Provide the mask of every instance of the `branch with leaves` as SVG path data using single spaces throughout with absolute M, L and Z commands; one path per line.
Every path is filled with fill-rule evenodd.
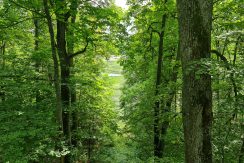
M 29 8 L 21 4 L 16 2 L 13 0 L 9 0 L 9 2 L 13 4 L 18 7 L 19 7 L 28 11 L 30 11 L 34 13 L 43 17 L 44 17 L 46 16 L 42 14 L 41 15 L 40 10 L 36 10 L 31 8 Z

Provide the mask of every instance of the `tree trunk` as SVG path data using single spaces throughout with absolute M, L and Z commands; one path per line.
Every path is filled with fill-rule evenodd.
M 158 54 L 157 72 L 156 77 L 156 84 L 155 97 L 157 98 L 154 105 L 154 156 L 159 158 L 162 157 L 162 151 L 161 153 L 162 143 L 160 139 L 160 126 L 159 122 L 160 116 L 160 100 L 158 99 L 159 93 L 159 88 L 162 82 L 161 79 L 162 74 L 163 58 L 163 54 L 164 38 L 166 19 L 166 15 L 165 13 L 162 17 L 162 21 L 161 28 L 163 30 L 159 33 L 159 37 Z
M 74 45 L 73 41 L 71 38 L 68 43 L 65 35 L 70 35 L 72 39 L 74 35 L 73 32 L 68 30 L 68 20 L 71 15 L 71 24 L 75 24 L 76 14 L 76 10 L 78 6 L 78 5 L 77 1 L 72 1 L 70 8 L 70 11 L 69 11 L 65 13 L 56 13 L 57 18 L 57 46 L 61 69 L 61 93 L 63 108 L 64 108 L 63 115 L 64 136 L 69 147 L 73 146 L 76 147 L 77 145 L 76 139 L 72 137 L 72 131 L 76 131 L 77 129 L 77 115 L 74 115 L 72 111 L 71 110 L 71 103 L 73 103 L 76 101 L 75 86 L 70 83 L 71 73 L 71 69 L 74 65 L 73 64 L 73 57 L 69 56 L 74 53 Z M 72 162 L 71 158 L 71 154 L 67 154 L 64 159 L 66 163 Z M 61 7 L 65 10 L 65 6 L 62 5 L 66 5 L 63 0 L 60 0 L 61 4 L 60 3 Z
M 2 61 L 1 68 L 4 72 L 5 66 L 5 52 L 6 44 L 3 40 L 2 43 L 0 50 L 2 60 L 1 58 Z M 4 86 L 0 86 L 0 94 L 1 102 L 4 102 L 5 100 L 5 95 Z
M 182 103 L 183 120 L 185 144 L 185 159 L 187 163 L 212 163 L 211 133 L 210 134 L 212 118 L 212 101 L 211 76 L 207 72 L 196 76 L 196 72 L 200 69 L 200 65 L 197 64 L 201 59 L 210 57 L 211 41 L 211 34 L 212 12 L 213 4 L 212 0 L 178 0 L 179 25 L 180 29 L 179 31 L 180 37 L 180 52 L 182 64 L 183 76 Z M 193 64 L 195 68 L 191 68 Z
M 88 45 L 88 41 L 84 49 L 75 53 L 73 53 L 74 48 L 74 44 L 73 43 L 66 45 L 67 40 L 66 39 L 66 35 L 69 35 L 67 27 L 68 23 L 68 20 L 72 15 L 71 20 L 74 23 L 75 20 L 76 10 L 78 6 L 78 1 L 75 0 L 71 2 L 71 5 L 69 10 L 68 8 L 65 0 L 59 0 L 56 4 L 59 8 L 61 10 L 57 10 L 55 14 L 56 14 L 57 20 L 57 36 L 56 34 L 57 42 L 57 51 L 59 58 L 60 63 L 61 79 L 61 92 L 60 94 L 62 107 L 63 109 L 61 114 L 62 118 L 63 132 L 69 149 L 72 145 L 77 146 L 77 142 L 72 139 L 71 130 L 71 126 L 72 126 L 72 130 L 77 130 L 77 115 L 72 114 L 70 110 L 71 108 L 71 103 L 76 101 L 75 93 L 74 89 L 70 88 L 73 86 L 70 83 L 71 74 L 70 70 L 73 65 L 73 58 L 79 54 L 81 54 L 85 52 Z M 63 159 L 64 159 L 65 163 L 68 163 L 72 161 L 70 152 L 69 154 L 65 155 Z M 68 48 L 69 52 L 68 54 L 67 50 Z M 73 120 L 71 119 L 73 116 Z M 72 125 L 71 124 L 72 121 Z
M 6 43 L 3 39 L 0 50 L 2 51 L 0 51 L 1 55 L 1 61 L 2 59 L 1 68 L 4 69 L 5 67 L 5 51 L 6 47 Z
M 33 22 L 35 27 L 34 34 L 35 41 L 34 42 L 34 49 L 35 53 L 37 53 L 39 49 L 39 42 L 40 28 L 40 24 L 38 19 L 34 17 L 36 16 L 35 15 L 33 12 Z M 41 101 L 41 97 L 42 98 L 40 94 L 39 88 L 36 88 L 36 108 L 40 108 L 39 107 Z M 39 59 L 35 59 L 35 70 L 38 74 L 40 72 L 39 70 L 40 66 L 40 62 Z
M 71 115 L 72 122 L 71 125 L 71 135 L 72 133 L 71 139 L 71 143 L 73 147 L 77 147 L 78 144 L 77 139 L 76 133 L 78 128 L 78 113 L 76 107 L 75 110 L 72 110 Z M 72 104 L 75 104 L 76 102 L 76 92 L 75 83 L 71 83 L 70 86 L 71 99 L 71 106 L 73 106 Z M 69 54 L 73 54 L 74 52 L 74 42 L 75 41 L 71 40 L 67 42 L 68 55 Z M 71 26 L 75 24 L 76 18 L 76 12 L 75 14 L 71 16 Z M 74 37 L 74 32 L 68 28 L 67 30 L 67 34 L 71 37 L 70 38 Z M 70 65 L 71 69 L 74 68 L 74 59 L 72 58 L 70 58 Z M 75 74 L 71 72 L 70 71 L 70 75 L 72 76 Z M 75 9 L 77 5 L 73 5 L 74 7 Z
M 54 83 L 55 87 L 56 101 L 56 117 L 58 125 L 59 126 L 61 131 L 63 131 L 63 127 L 62 112 L 62 108 L 61 91 L 60 81 L 59 68 L 59 64 L 57 55 L 56 50 L 55 41 L 54 32 L 53 28 L 52 21 L 50 14 L 47 0 L 43 0 L 44 7 L 46 18 L 47 20 L 50 37 L 51 47 L 52 51 L 52 55 L 54 66 Z
M 45 14 L 47 21 L 50 37 L 51 47 L 52 51 L 52 55 L 54 66 L 54 80 L 56 99 L 56 120 L 60 129 L 62 136 L 63 131 L 63 127 L 62 108 L 61 89 L 60 81 L 59 68 L 59 64 L 56 49 L 55 40 L 54 31 L 52 23 L 51 15 L 50 14 L 47 0 L 43 0 Z M 62 157 L 57 161 L 63 163 L 64 161 Z
M 70 93 L 69 81 L 70 77 L 70 65 L 66 48 L 66 26 L 67 20 L 63 14 L 57 14 L 57 48 L 60 62 L 61 72 L 61 95 L 63 110 L 63 130 L 66 141 L 69 147 L 71 144 L 71 138 L 70 119 Z M 67 154 L 64 159 L 65 159 L 65 163 L 71 162 L 70 161 L 70 154 Z
M 168 113 L 172 110 L 171 107 L 174 97 L 176 94 L 177 90 L 174 86 L 174 88 L 171 88 L 171 91 L 167 94 L 169 94 L 169 97 L 166 99 L 164 108 L 162 110 L 162 114 L 164 118 L 164 120 L 161 127 L 161 140 L 160 138 L 161 144 L 161 156 L 162 158 L 165 152 L 164 151 L 166 145 L 165 140 L 166 136 L 170 121 L 170 116 L 169 118 Z M 173 67 L 173 69 L 170 80 L 165 83 L 166 86 L 164 87 L 169 87 L 169 83 L 173 83 L 176 84 L 178 76 L 178 70 L 180 66 L 178 63 Z M 177 54 L 176 59 L 177 63 L 178 62 L 180 58 L 179 51 L 179 44 L 178 46 Z
M 238 163 L 243 163 L 244 149 L 244 138 L 242 135 L 242 145 L 240 151 Z M 243 127 L 243 126 L 242 125 L 242 127 Z

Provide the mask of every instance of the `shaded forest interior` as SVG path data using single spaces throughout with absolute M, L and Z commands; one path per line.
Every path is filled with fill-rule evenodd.
M 125 3 L 125 0 L 120 1 L 116 0 L 0 0 L 0 163 L 141 163 L 244 163 L 244 47 L 244 19 L 243 15 L 244 7 L 242 0 L 126 0 L 126 6 L 120 7 L 118 3 Z

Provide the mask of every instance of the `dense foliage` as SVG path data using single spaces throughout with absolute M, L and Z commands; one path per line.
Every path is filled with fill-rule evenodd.
M 185 141 L 183 124 L 184 116 L 182 112 L 182 87 L 183 79 L 179 30 L 179 11 L 175 0 L 127 0 L 128 9 L 124 10 L 116 5 L 113 0 L 84 1 L 78 0 L 35 0 L 31 1 L 19 0 L 0 0 L 0 140 L 0 162 L 91 162 L 136 162 L 151 162 L 176 163 L 185 161 L 184 145 Z M 244 73 L 243 24 L 243 3 L 239 0 L 214 1 L 212 23 L 211 48 L 211 57 L 199 59 L 190 63 L 189 72 L 194 71 L 196 80 L 201 78 L 203 74 L 211 75 L 212 95 L 212 110 L 213 114 L 211 130 L 211 138 L 213 162 L 229 163 L 236 162 L 241 163 L 244 159 L 244 120 L 243 116 L 244 100 L 243 81 Z M 123 76 L 120 75 L 123 67 Z

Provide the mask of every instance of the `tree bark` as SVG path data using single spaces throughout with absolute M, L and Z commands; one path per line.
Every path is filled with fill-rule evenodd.
M 179 29 L 180 43 L 180 52 L 182 64 L 183 77 L 182 104 L 183 120 L 185 144 L 185 159 L 187 163 L 212 163 L 211 129 L 212 117 L 212 100 L 211 77 L 207 72 L 203 73 L 198 76 L 196 74 L 200 67 L 197 62 L 204 58 L 210 58 L 211 40 L 211 35 L 212 13 L 213 4 L 212 0 L 178 0 L 177 5 L 179 16 L 179 23 L 180 31 Z M 194 68 L 191 68 L 193 64 Z
M 61 70 L 61 95 L 63 111 L 63 130 L 66 141 L 69 147 L 71 144 L 71 138 L 70 119 L 70 89 L 69 85 L 70 73 L 70 65 L 66 48 L 66 30 L 67 18 L 65 18 L 65 14 L 56 14 L 57 18 L 57 47 Z M 69 153 L 64 157 L 65 163 L 69 163 L 71 161 L 71 157 Z

